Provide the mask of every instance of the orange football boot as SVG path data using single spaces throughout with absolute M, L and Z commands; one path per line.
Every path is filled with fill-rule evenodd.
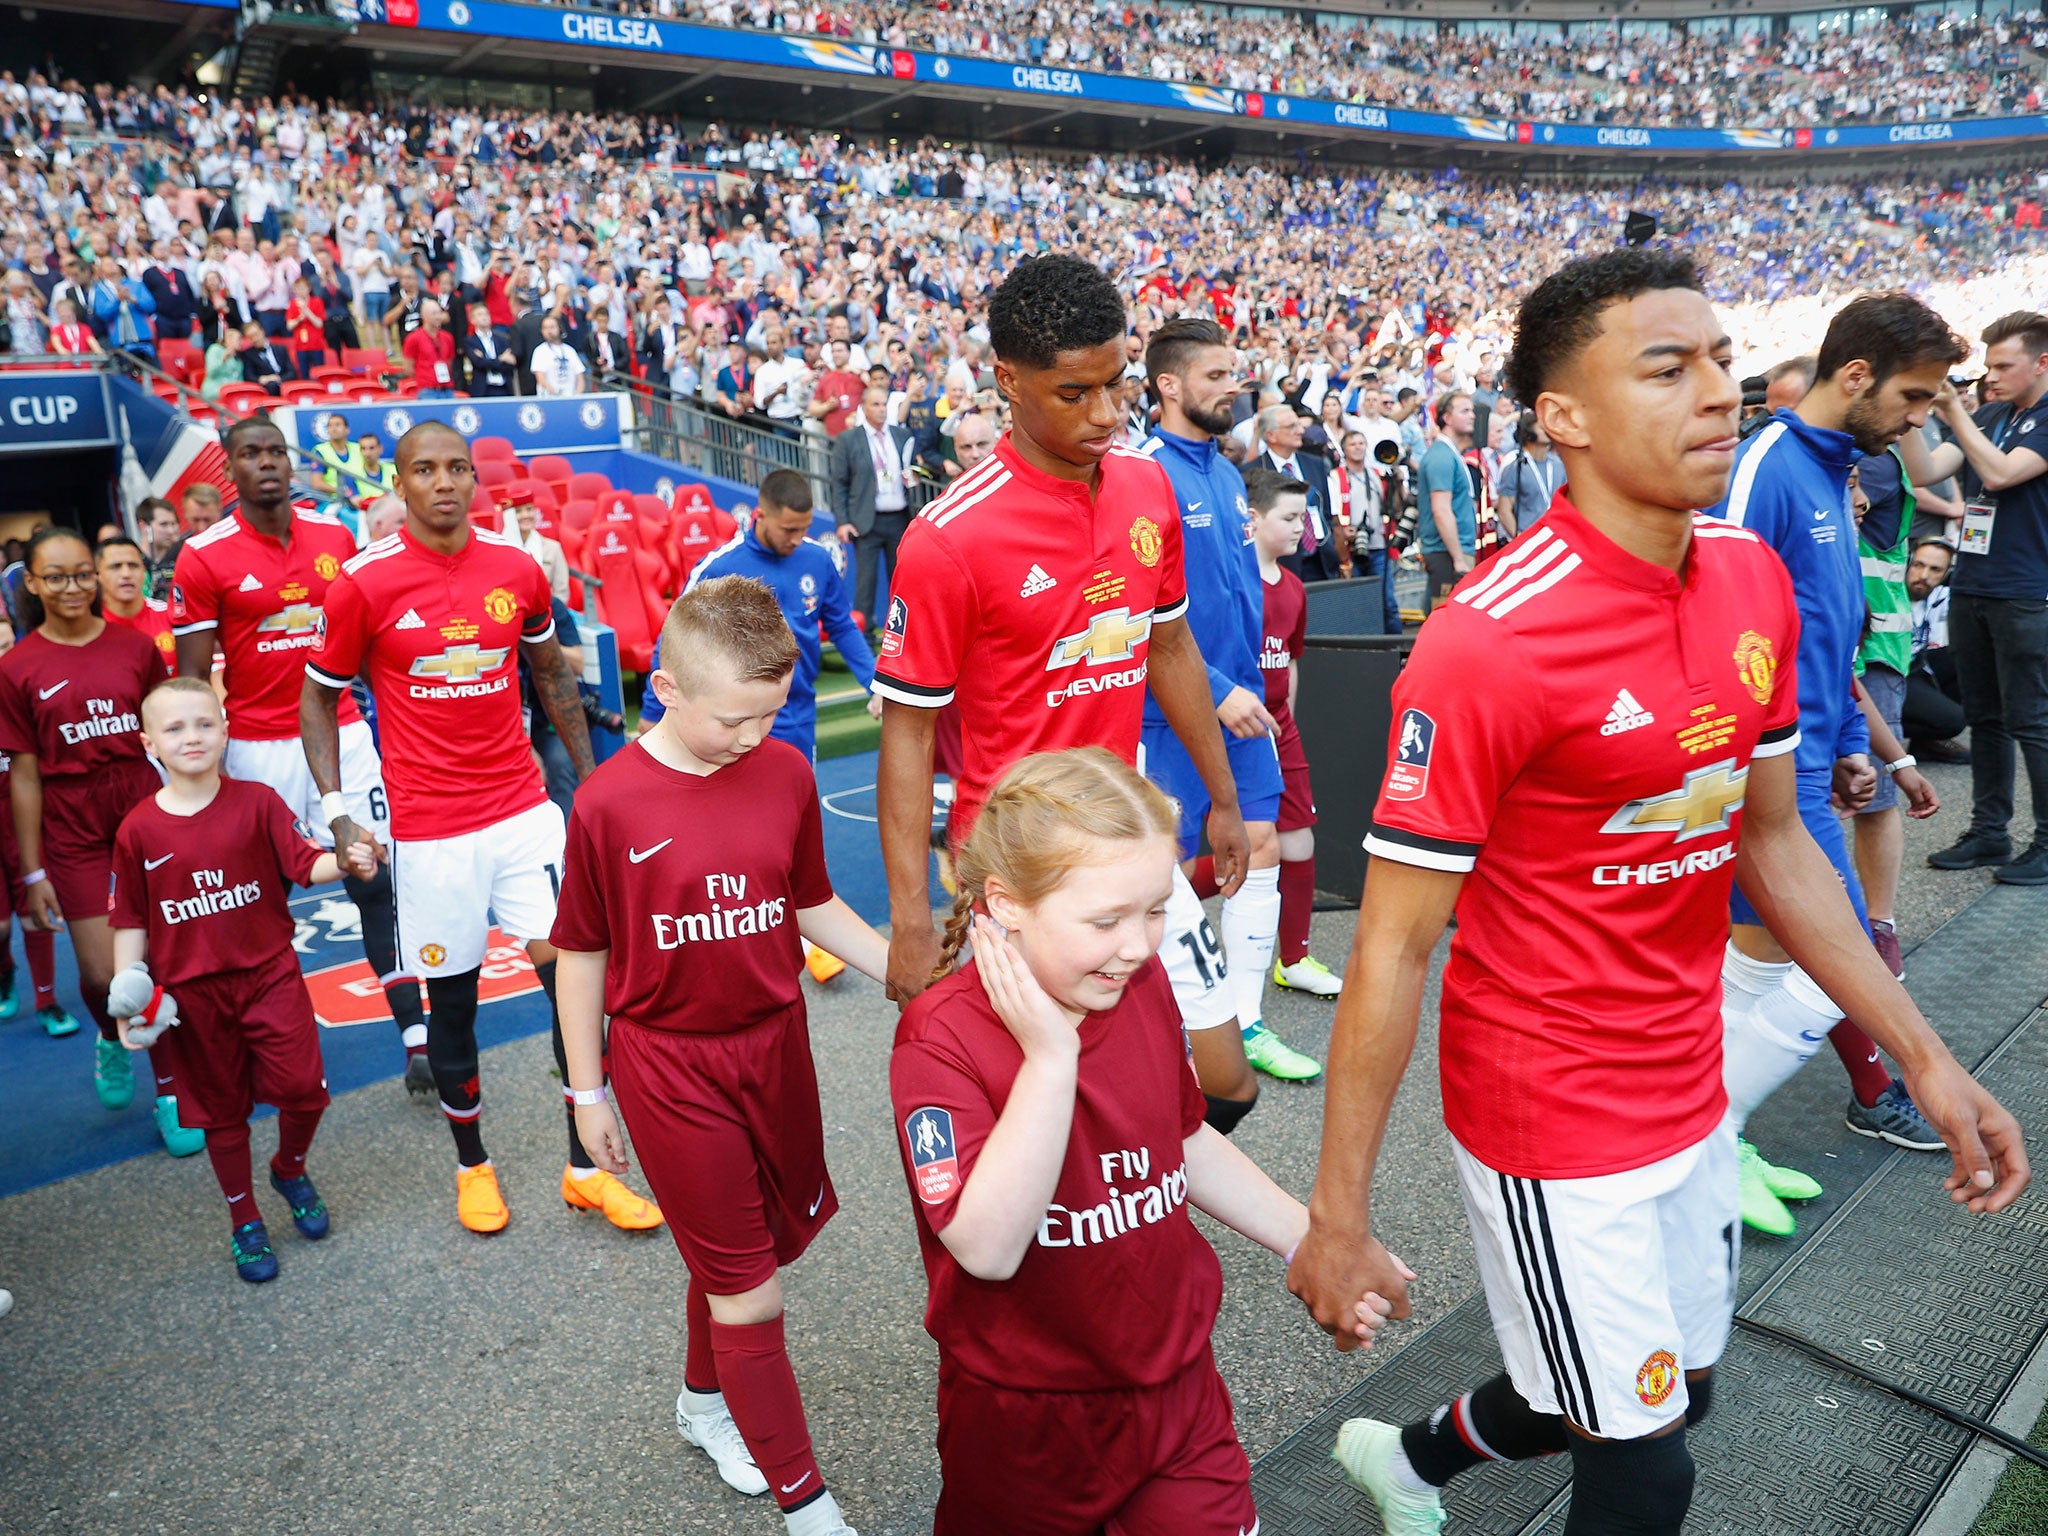
M 647 1231 L 661 1226 L 664 1219 L 657 1205 L 635 1193 L 614 1176 L 600 1169 L 579 1179 L 566 1166 L 561 1183 L 561 1195 L 567 1205 L 574 1211 L 600 1211 L 614 1226 L 626 1231 Z
M 494 1167 L 487 1163 L 472 1167 L 459 1168 L 457 1179 L 458 1220 L 466 1229 L 486 1236 L 503 1230 L 509 1222 L 509 1212 L 500 1190 Z

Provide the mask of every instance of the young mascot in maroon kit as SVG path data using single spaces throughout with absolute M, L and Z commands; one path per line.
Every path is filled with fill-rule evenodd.
M 955 858 L 959 893 L 941 956 L 949 966 L 973 929 L 975 961 L 917 996 L 898 1025 L 890 1082 L 930 1292 L 925 1326 L 939 1344 L 938 1443 L 943 1475 L 935 1536 L 1243 1536 L 1258 1529 L 1248 1466 L 1209 1344 L 1221 1296 L 1221 1264 L 1188 1215 L 1190 1203 L 1281 1256 L 1307 1231 L 1307 1211 L 1204 1120 L 1206 1102 L 1188 1063 L 1174 991 L 1157 959 L 1177 856 L 1175 815 L 1166 797 L 1110 751 L 1092 747 L 1025 757 L 997 782 Z M 1387 1304 L 1369 1295 L 1356 1308 L 1362 1339 L 1384 1320 Z
M 289 889 L 338 879 L 341 865 L 314 845 L 276 792 L 261 783 L 223 778 L 219 766 L 227 741 L 225 716 L 209 682 L 184 677 L 158 685 L 142 703 L 142 738 L 166 770 L 168 783 L 127 812 L 115 837 L 111 917 L 116 974 L 108 1004 L 130 1049 L 140 1049 L 149 1037 L 178 1084 L 184 1120 L 207 1131 L 206 1148 L 230 1210 L 231 1250 L 240 1278 L 255 1284 L 274 1278 L 279 1267 L 253 1194 L 248 1117 L 258 1100 L 279 1109 L 279 1148 L 270 1165 L 270 1185 L 286 1199 L 300 1234 L 315 1241 L 329 1232 L 327 1211 L 306 1171 L 305 1156 L 329 1098 L 313 1010 L 293 944 Z M 355 843 L 355 874 L 374 869 L 374 853 Z
M 156 645 L 134 629 L 110 624 L 99 614 L 97 573 L 91 548 L 78 532 L 54 526 L 39 531 L 29 543 L 26 584 L 32 629 L 0 662 L 0 751 L 11 753 L 10 792 L 25 893 L 20 911 L 25 922 L 45 929 L 68 928 L 78 965 L 80 994 L 98 1026 L 94 1085 L 104 1108 L 123 1110 L 133 1099 L 133 1069 L 103 1004 L 115 969 L 106 915 L 112 846 L 121 817 L 162 783 L 146 757 L 138 731 L 141 699 L 168 674 Z M 172 1104 L 159 1104 L 158 1122 L 168 1144 L 189 1139 Z M 174 1098 L 174 1087 L 159 1073 L 158 1099 Z
M 684 1385 L 676 1406 L 679 1433 L 710 1455 L 726 1483 L 746 1494 L 773 1491 L 792 1536 L 853 1536 L 817 1465 L 785 1344 L 778 1268 L 798 1258 L 838 1207 L 824 1160 L 822 1118 L 801 987 L 806 939 L 881 982 L 887 966 L 887 943 L 833 893 L 824 859 L 821 813 L 810 763 L 801 751 L 767 736 L 788 693 L 797 648 L 778 601 L 760 581 L 729 576 L 697 584 L 675 603 L 663 629 L 653 689 L 667 711 L 657 725 L 603 765 L 579 790 L 568 830 L 565 874 L 553 931 L 567 1080 L 581 1138 L 601 1168 L 625 1172 L 625 1144 L 604 1094 L 605 1015 L 610 1015 L 610 1079 L 689 1274 Z

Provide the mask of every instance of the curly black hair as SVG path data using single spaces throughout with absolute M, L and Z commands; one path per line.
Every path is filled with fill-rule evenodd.
M 1028 258 L 1017 265 L 994 292 L 989 305 L 988 324 L 992 348 L 999 359 L 1036 368 L 1050 368 L 1059 353 L 1095 348 L 1123 337 L 1128 327 L 1123 300 L 1113 280 L 1090 262 L 1071 255 L 1049 254 Z
M 1503 374 L 1515 400 L 1531 407 L 1558 372 L 1590 344 L 1599 333 L 1600 314 L 1609 306 L 1655 290 L 1683 289 L 1704 293 L 1703 273 L 1690 255 L 1667 249 L 1623 247 L 1570 262 L 1545 279 L 1527 295 L 1519 308 L 1515 342 Z

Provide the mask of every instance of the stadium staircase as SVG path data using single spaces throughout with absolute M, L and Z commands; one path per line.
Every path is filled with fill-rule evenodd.
M 1906 1536 L 1921 1530 L 1979 1442 L 2011 1446 L 1992 1426 L 2032 1366 L 2048 1365 L 2048 1197 L 2040 1181 L 1999 1217 L 1974 1217 L 1952 1204 L 1941 1185 L 1949 1160 L 1852 1136 L 1842 1127 L 1845 1082 L 1827 1052 L 1753 1116 L 1748 1134 L 1771 1160 L 1814 1173 L 1829 1193 L 1800 1209 L 1801 1233 L 1790 1241 L 1745 1237 L 1736 1333 L 1718 1371 L 1713 1414 L 1690 1436 L 1700 1474 L 1687 1536 Z M 2029 1128 L 2038 1166 L 2048 1106 L 2048 891 L 1995 886 L 1908 956 L 1908 988 L 1955 1053 Z M 1476 1294 L 1404 1346 L 1257 1463 L 1253 1478 L 1264 1536 L 1353 1536 L 1379 1527 L 1369 1499 L 1349 1486 L 1328 1455 L 1341 1421 L 1358 1416 L 1406 1422 L 1502 1368 L 1483 1297 Z M 1451 1530 L 1463 1536 L 1560 1536 L 1569 1506 L 1567 1457 L 1483 1468 L 1455 1483 L 1445 1499 Z

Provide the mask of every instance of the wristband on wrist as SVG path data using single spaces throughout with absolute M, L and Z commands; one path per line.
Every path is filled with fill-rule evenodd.
M 603 1104 L 606 1100 L 605 1088 L 601 1087 L 593 1089 L 578 1089 L 571 1087 L 565 1087 L 565 1096 L 575 1105 L 582 1106 Z
M 1888 773 L 1895 774 L 1905 769 L 1917 767 L 1917 759 L 1912 753 L 1908 753 L 1883 765 Z
M 24 874 L 20 879 L 24 887 L 32 886 L 47 879 L 46 870 L 40 867 Z
M 320 805 L 322 817 L 328 824 L 349 814 L 346 799 L 340 791 L 331 791 L 322 795 Z

